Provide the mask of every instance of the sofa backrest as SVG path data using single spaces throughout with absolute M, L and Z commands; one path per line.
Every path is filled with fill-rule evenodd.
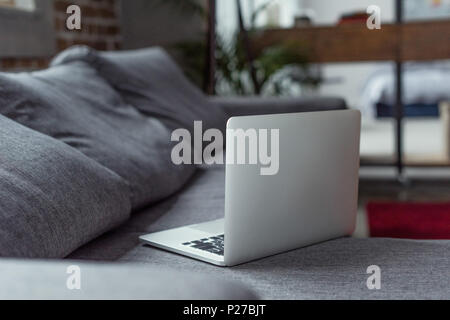
M 205 95 L 186 78 L 181 70 L 167 53 L 159 47 L 155 47 L 129 51 L 105 52 L 100 52 L 84 46 L 77 46 L 64 51 L 52 61 L 52 65 L 59 65 L 69 63 L 73 61 L 85 61 L 98 70 L 99 74 L 115 88 L 126 102 L 132 105 L 144 115 L 159 119 L 170 129 L 184 128 L 193 132 L 193 125 L 196 120 L 203 121 L 203 129 L 215 128 L 224 131 L 228 117 L 222 109 L 207 99 Z
M 82 61 L 74 61 L 45 70 L 31 73 L 12 74 L 0 73 L 0 113 L 28 127 L 60 140 L 77 149 L 92 159 L 110 169 L 126 180 L 130 184 L 132 207 L 136 210 L 173 194 L 187 181 L 195 170 L 192 166 L 182 165 L 178 166 L 172 163 L 171 158 L 172 143 L 170 139 L 170 131 L 157 119 L 142 115 L 132 106 L 126 103 L 119 93 L 88 64 Z

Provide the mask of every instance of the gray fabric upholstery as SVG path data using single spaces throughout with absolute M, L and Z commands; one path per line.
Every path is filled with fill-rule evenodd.
M 130 210 L 129 191 L 128 185 L 116 174 L 63 143 L 27 128 L 0 115 L 0 257 L 63 258 L 77 248 L 123 222 L 129 217 Z
M 299 97 L 260 97 L 255 96 L 251 97 L 212 97 L 208 99 L 224 110 L 229 117 L 253 115 L 283 113 L 306 112 L 346 109 L 346 103 L 342 98 L 332 97 L 303 98 Z
M 119 228 L 109 231 L 71 254 L 68 261 L 60 262 L 0 261 L 0 298 L 77 298 L 224 299 L 255 298 L 251 292 L 225 280 L 234 280 L 256 291 L 261 298 L 288 299 L 345 299 L 450 298 L 449 250 L 450 241 L 416 241 L 385 239 L 339 239 L 285 253 L 232 268 L 221 268 L 140 244 L 137 236 L 147 233 L 223 217 L 224 203 L 224 167 L 217 166 L 213 169 L 199 169 L 183 190 L 135 215 Z M 10 75 L 0 74 L 0 112 L 30 127 L 54 137 L 79 150 L 117 173 L 129 183 L 132 193 L 132 204 L 135 209 L 162 199 L 180 188 L 194 172 L 194 167 L 172 167 L 170 158 L 169 130 L 180 127 L 192 129 L 193 120 L 203 120 L 205 129 L 213 127 L 223 130 L 228 116 L 325 110 L 346 108 L 342 99 L 206 98 L 187 81 L 165 52 L 158 48 L 116 53 L 101 53 L 81 47 L 67 50 L 53 61 L 53 69 L 32 74 Z M 61 257 L 127 218 L 130 208 L 127 185 L 109 170 L 58 141 L 26 129 L 0 117 L 0 134 L 16 142 L 9 144 L 0 139 L 0 255 L 31 257 Z M 70 264 L 81 265 L 85 286 L 82 291 L 69 291 L 65 286 L 67 277 L 66 268 Z M 367 290 L 367 267 L 374 264 L 382 268 L 382 290 Z M 84 263 L 79 260 L 134 262 L 123 266 Z
M 86 155 L 118 174 L 129 183 L 132 193 L 132 205 L 134 209 L 139 208 L 162 199 L 179 189 L 190 177 L 195 169 L 190 166 L 175 166 L 171 161 L 171 151 L 170 132 L 159 120 L 143 116 L 133 107 L 125 103 L 118 93 L 86 63 L 78 61 L 58 66 L 40 72 L 16 74 L 0 73 L 0 113 L 28 127 L 56 138 L 79 150 Z
M 187 300 L 217 300 L 228 299 L 232 300 L 253 299 L 258 298 L 252 291 L 237 283 L 212 276 L 195 275 L 185 272 L 177 272 L 167 268 L 162 269 L 132 264 L 99 264 L 76 261 L 52 262 L 38 261 L 0 260 L 0 299 L 32 299 L 55 300 L 104 299 L 108 300 L 125 299 L 146 299 L 159 300 L 164 299 Z M 69 290 L 66 285 L 67 280 L 70 275 L 67 271 L 68 266 L 78 266 L 80 271 L 80 280 L 81 290 Z
M 417 241 L 386 239 L 366 239 L 344 238 L 285 253 L 231 268 L 220 268 L 198 261 L 143 245 L 138 242 L 138 236 L 147 233 L 215 219 L 223 216 L 224 204 L 224 169 L 199 170 L 184 191 L 149 209 L 136 214 L 124 226 L 103 236 L 73 253 L 69 258 L 76 259 L 135 262 L 144 263 L 149 267 L 164 268 L 171 268 L 207 276 L 211 275 L 239 281 L 254 289 L 259 296 L 266 299 L 391 299 L 450 298 L 450 261 L 448 255 L 450 248 L 450 241 Z M 369 276 L 365 271 L 369 265 L 379 265 L 382 273 L 382 290 L 367 290 L 366 281 Z
M 156 47 L 130 51 L 108 52 L 98 52 L 87 47 L 73 47 L 63 52 L 53 60 L 52 65 L 58 65 L 81 60 L 88 62 L 91 66 L 95 67 L 104 78 L 108 80 L 121 95 L 126 102 L 132 105 L 145 115 L 159 119 L 165 123 L 170 129 L 185 128 L 192 132 L 194 121 L 202 120 L 204 129 L 214 128 L 224 130 L 227 118 L 226 114 L 219 108 L 209 101 L 200 90 L 190 83 L 179 68 L 163 49 Z

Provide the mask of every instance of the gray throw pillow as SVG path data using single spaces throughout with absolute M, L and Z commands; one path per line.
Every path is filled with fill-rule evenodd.
M 129 198 L 129 188 L 125 181 L 116 174 L 63 143 L 25 127 L 0 115 L 0 257 L 50 258 L 63 258 L 79 247 L 124 222 L 129 216 L 131 208 Z
M 133 209 L 138 209 L 169 196 L 180 188 L 190 177 L 195 170 L 194 166 L 175 166 L 171 160 L 172 143 L 168 129 L 157 119 L 142 116 L 135 108 L 125 103 L 118 93 L 86 63 L 79 60 L 71 63 L 54 67 L 43 71 L 17 74 L 0 73 L 0 113 L 28 127 L 63 141 L 116 173 L 130 184 Z
M 126 102 L 138 109 L 142 114 L 160 119 L 169 129 L 185 128 L 192 132 L 194 121 L 202 120 L 204 130 L 216 128 L 224 132 L 228 117 L 222 109 L 213 102 L 209 101 L 203 93 L 185 77 L 182 71 L 165 51 L 158 47 L 147 48 L 138 50 L 110 52 L 102 52 L 83 46 L 75 46 L 64 51 L 52 61 L 52 65 L 59 65 L 69 63 L 73 61 L 85 61 L 98 70 L 100 75 L 113 85 Z

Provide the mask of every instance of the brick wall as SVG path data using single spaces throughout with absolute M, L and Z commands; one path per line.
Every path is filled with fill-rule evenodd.
M 100 50 L 113 50 L 120 49 L 121 44 L 119 14 L 119 8 L 118 1 L 114 0 L 54 0 L 54 21 L 55 25 L 57 49 L 62 50 L 72 45 L 79 44 L 85 44 Z M 76 4 L 80 6 L 82 14 L 82 30 L 67 30 L 66 25 L 66 21 L 67 17 L 66 8 L 72 4 Z
M 53 0 L 54 4 L 54 17 L 55 39 L 56 47 L 58 52 L 63 50 L 73 45 L 85 44 L 90 46 L 99 50 L 116 50 L 121 48 L 120 9 L 119 0 Z M 0 69 L 3 71 L 11 71 L 41 69 L 47 67 L 51 57 L 31 57 L 27 58 L 8 57 L 4 58 L 0 58 Z M 73 4 L 79 5 L 82 13 L 82 21 L 81 30 L 68 30 L 66 27 L 66 20 L 68 16 L 66 12 L 67 7 Z

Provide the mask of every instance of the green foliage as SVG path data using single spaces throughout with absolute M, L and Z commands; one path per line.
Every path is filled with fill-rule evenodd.
M 285 43 L 267 47 L 252 59 L 256 74 L 256 84 L 250 76 L 250 71 L 244 44 L 238 31 L 230 40 L 226 41 L 221 36 L 217 35 L 215 55 L 216 59 L 216 90 L 218 94 L 252 95 L 257 94 L 255 87 L 261 88 L 261 95 L 289 95 L 295 92 L 299 92 L 301 87 L 317 87 L 321 82 L 320 73 L 308 63 L 309 52 L 304 44 L 297 42 Z M 190 79 L 200 86 L 203 82 L 207 50 L 205 42 L 185 42 L 175 45 L 175 49 L 181 53 L 185 72 Z M 252 27 L 259 14 L 263 12 L 273 0 L 269 0 L 254 11 L 250 18 Z M 250 40 L 255 30 L 251 29 L 248 32 Z M 173 0 L 169 2 L 179 2 Z
M 308 53 L 302 51 L 302 46 L 296 43 L 266 47 L 258 56 L 254 57 L 254 63 L 258 84 L 263 95 L 288 95 L 299 91 L 301 86 L 317 87 L 321 81 L 320 75 L 308 62 Z M 256 95 L 255 86 L 249 74 L 249 69 L 243 44 L 236 34 L 229 43 L 218 37 L 215 55 L 216 59 L 216 76 L 217 80 L 216 89 L 217 93 L 223 95 L 233 94 L 242 95 Z M 185 66 L 184 70 L 188 77 L 200 86 L 204 75 L 204 69 L 206 45 L 200 41 L 176 44 L 177 50 L 181 50 Z M 292 89 L 297 86 L 297 90 Z
M 196 85 L 201 88 L 204 84 L 204 78 L 206 70 L 206 58 L 207 46 L 206 41 L 187 41 L 178 43 L 172 46 L 175 55 L 186 76 Z
M 169 6 L 175 10 L 179 11 L 178 12 L 187 14 L 192 15 L 198 15 L 206 18 L 207 14 L 207 13 L 204 6 L 200 0 L 157 0 L 154 4 L 161 6 Z

